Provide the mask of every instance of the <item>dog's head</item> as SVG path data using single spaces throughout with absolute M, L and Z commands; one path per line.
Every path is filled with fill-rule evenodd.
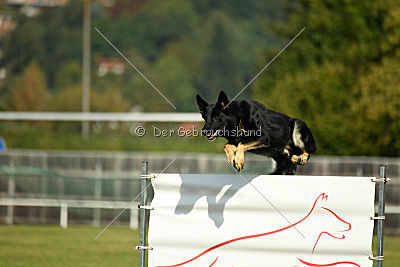
M 324 193 L 317 198 L 311 211 L 307 216 L 310 223 L 312 223 L 312 234 L 309 235 L 315 235 L 316 240 L 313 248 L 312 253 L 314 253 L 319 242 L 323 240 L 326 242 L 325 240 L 341 240 L 346 238 L 346 232 L 350 231 L 352 227 L 350 223 L 344 219 L 338 214 L 333 210 L 327 207 L 326 206 L 328 199 L 328 195 Z M 314 216 L 318 216 L 324 223 L 320 223 L 320 224 L 315 221 Z
M 221 91 L 219 95 L 218 100 L 215 104 L 208 104 L 201 96 L 197 95 L 197 103 L 199 107 L 200 112 L 205 122 L 201 133 L 211 141 L 215 140 L 219 136 L 223 136 L 224 130 L 230 129 L 237 125 L 237 122 L 231 111 L 230 106 L 228 106 L 229 102 L 228 98 L 225 92 Z

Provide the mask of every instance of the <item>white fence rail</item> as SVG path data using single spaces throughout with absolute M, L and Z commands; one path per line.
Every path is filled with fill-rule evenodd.
M 199 113 L 123 113 L 114 113 L 92 112 L 88 113 L 76 112 L 0 112 L 0 120 L 9 121 L 75 121 L 79 122 L 84 121 L 112 121 L 135 122 L 199 122 L 204 121 Z
M 16 198 L 0 198 L 0 206 L 7 206 L 7 211 L 6 224 L 13 224 L 13 206 L 36 207 L 60 207 L 60 226 L 63 228 L 67 228 L 68 224 L 68 208 L 83 208 L 106 209 L 124 209 L 128 206 L 129 202 L 115 201 L 86 200 L 54 199 Z M 138 203 L 134 203 L 128 208 L 130 211 L 130 229 L 138 229 L 138 209 L 137 207 Z M 94 222 L 95 225 L 100 225 L 100 222 Z

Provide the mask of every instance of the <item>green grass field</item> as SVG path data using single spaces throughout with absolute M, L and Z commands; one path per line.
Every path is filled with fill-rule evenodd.
M 99 233 L 101 229 L 92 227 L 82 226 L 70 227 L 66 229 L 62 229 L 57 226 L 0 226 L 0 266 L 39 266 L 43 267 L 74 266 L 131 266 L 137 266 L 139 253 L 134 249 L 139 241 L 139 232 L 123 227 L 111 227 L 98 239 L 94 241 L 94 237 Z
M 0 266 L 38 266 L 42 267 L 73 266 L 95 266 L 99 267 L 104 266 L 138 266 L 138 253 L 134 248 L 138 243 L 139 232 L 123 227 L 111 227 L 97 240 L 93 240 L 101 229 L 92 227 L 82 226 L 69 227 L 68 229 L 62 229 L 57 226 L 0 226 Z M 384 252 L 385 256 L 384 267 L 396 267 L 400 266 L 400 237 L 385 236 L 384 242 Z

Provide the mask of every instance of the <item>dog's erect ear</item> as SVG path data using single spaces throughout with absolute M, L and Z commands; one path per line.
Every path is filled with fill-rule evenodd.
M 208 104 L 201 96 L 197 94 L 196 97 L 198 106 L 201 112 L 204 111 L 205 111 L 205 109 L 208 105 Z
M 229 101 L 227 96 L 225 92 L 223 91 L 221 91 L 218 98 L 218 102 L 216 102 L 222 106 L 222 108 L 224 108 L 228 105 Z

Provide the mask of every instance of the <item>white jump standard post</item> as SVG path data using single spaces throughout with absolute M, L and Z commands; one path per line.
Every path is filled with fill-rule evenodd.
M 376 262 L 376 267 L 382 267 L 383 265 L 383 245 L 384 231 L 385 209 L 385 197 L 384 199 L 385 192 L 385 188 L 386 182 L 390 179 L 387 179 L 386 174 L 386 166 L 380 166 L 379 192 L 378 195 L 379 202 L 378 207 L 378 216 L 376 217 L 377 221 L 377 253 L 375 258 Z
M 385 212 L 385 190 L 386 182 L 391 181 L 386 175 L 386 166 L 380 166 L 380 178 L 373 181 L 379 182 L 378 197 L 378 212 L 377 216 L 370 218 L 377 221 L 377 253 L 375 257 L 370 257 L 370 259 L 376 261 L 376 267 L 383 267 L 383 258 L 384 260 L 383 251 L 384 228 Z
M 147 207 L 147 187 L 149 186 L 150 180 L 153 176 L 148 174 L 148 162 L 144 161 L 142 163 L 141 187 L 141 201 L 138 207 L 140 209 L 139 214 L 140 219 L 139 223 L 140 235 L 139 245 L 135 248 L 139 250 L 139 267 L 146 267 L 146 250 L 153 248 L 147 246 L 147 237 L 148 219 L 150 212 L 151 207 Z

